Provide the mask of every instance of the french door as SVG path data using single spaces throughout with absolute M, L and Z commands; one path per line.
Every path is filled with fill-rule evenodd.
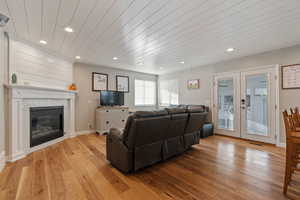
M 230 73 L 226 74 L 218 75 L 214 77 L 214 109 L 214 113 L 216 128 L 215 132 L 221 134 L 227 135 L 229 136 L 240 137 L 240 100 L 239 102 L 240 94 L 240 73 Z
M 228 73 L 214 76 L 214 121 L 216 125 L 216 133 L 236 137 L 269 143 L 275 143 L 276 111 L 275 105 L 276 103 L 276 77 L 275 79 L 276 72 L 275 68 L 268 68 L 264 69 L 251 71 Z

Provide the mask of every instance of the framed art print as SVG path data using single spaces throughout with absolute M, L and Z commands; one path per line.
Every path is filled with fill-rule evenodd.
M 300 64 L 292 64 L 294 65 L 290 65 L 282 66 L 282 89 L 300 89 Z
M 200 87 L 200 80 L 199 79 L 196 79 L 192 80 L 188 80 L 187 88 L 190 89 L 199 89 Z
M 92 91 L 99 91 L 108 90 L 108 74 L 99 73 L 95 72 L 93 72 L 92 75 Z
M 122 92 L 129 92 L 129 78 L 130 77 L 126 76 L 117 75 L 116 78 L 116 87 L 117 91 Z

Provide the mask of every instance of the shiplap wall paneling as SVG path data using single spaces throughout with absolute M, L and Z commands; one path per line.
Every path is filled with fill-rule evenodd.
M 61 88 L 66 89 L 73 81 L 73 67 L 71 62 L 65 60 L 49 54 L 41 50 L 36 48 L 17 41 L 12 41 L 11 44 L 10 65 L 10 78 L 14 72 L 17 74 L 18 84 L 30 85 L 46 87 Z

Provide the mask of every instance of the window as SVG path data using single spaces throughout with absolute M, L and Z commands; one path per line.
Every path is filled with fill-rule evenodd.
M 179 100 L 178 93 L 178 81 L 176 80 L 163 80 L 161 81 L 160 82 L 160 87 L 160 104 L 161 106 L 178 105 L 178 98 Z
M 138 106 L 146 106 L 155 105 L 156 103 L 156 82 L 153 81 L 141 80 L 136 79 L 135 82 L 135 105 Z

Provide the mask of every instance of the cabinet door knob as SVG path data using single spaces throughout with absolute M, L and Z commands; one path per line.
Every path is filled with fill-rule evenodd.
M 106 124 L 109 124 L 109 121 L 106 121 Z
M 123 123 L 125 120 L 122 120 Z

